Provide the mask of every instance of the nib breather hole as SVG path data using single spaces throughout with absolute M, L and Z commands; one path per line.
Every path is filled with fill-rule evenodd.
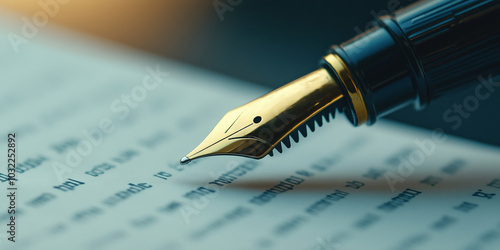
M 260 116 L 256 116 L 253 120 L 254 123 L 258 123 L 261 122 L 262 118 Z

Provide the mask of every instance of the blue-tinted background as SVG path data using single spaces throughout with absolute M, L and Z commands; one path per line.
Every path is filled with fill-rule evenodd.
M 360 0 L 338 1 L 328 0 L 294 1 L 234 0 L 195 1 L 173 0 L 166 1 L 154 0 L 146 2 L 109 0 L 104 2 L 98 1 L 69 1 L 59 9 L 57 15 L 51 17 L 50 23 L 86 33 L 128 46 L 191 64 L 237 78 L 274 88 L 291 81 L 317 68 L 319 60 L 332 44 L 338 44 L 351 38 L 360 32 L 365 30 L 368 23 L 380 14 L 386 14 L 414 2 L 409 0 Z M 448 133 L 500 146 L 499 118 L 497 109 L 500 105 L 500 90 L 492 94 L 490 98 L 480 102 L 479 108 L 470 114 L 456 130 L 452 129 L 452 123 L 446 123 L 443 119 L 443 114 L 455 104 L 462 104 L 467 96 L 474 95 L 474 89 L 468 89 L 433 102 L 425 111 L 417 112 L 410 107 L 391 114 L 387 118 L 431 129 L 442 128 Z M 18 1 L 0 0 L 0 6 L 20 12 L 29 17 L 42 9 L 37 1 Z M 13 20 L 19 26 L 23 25 L 20 20 Z

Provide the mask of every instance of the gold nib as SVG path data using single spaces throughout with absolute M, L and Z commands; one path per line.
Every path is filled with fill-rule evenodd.
M 315 120 L 321 127 L 323 115 L 328 122 L 330 113 L 334 114 L 336 105 L 331 105 L 342 100 L 342 93 L 338 85 L 325 69 L 319 69 L 307 75 L 277 89 L 257 99 L 230 111 L 223 117 L 202 143 L 191 152 L 181 159 L 180 163 L 185 164 L 197 158 L 215 155 L 236 155 L 259 159 L 268 154 L 272 155 L 271 149 L 276 148 L 281 153 L 281 141 L 285 146 L 290 147 L 289 135 L 298 143 L 298 130 L 305 138 L 306 134 L 306 123 L 313 132 Z M 320 116 L 315 119 L 310 118 Z

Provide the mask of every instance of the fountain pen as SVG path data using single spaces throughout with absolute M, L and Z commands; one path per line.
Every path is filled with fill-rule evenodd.
M 289 148 L 292 140 L 299 143 L 299 134 L 306 138 L 308 131 L 315 132 L 315 125 L 321 126 L 333 118 L 337 111 L 346 115 L 354 126 L 365 124 L 370 125 L 383 116 L 408 105 L 412 105 L 418 110 L 426 107 L 431 100 L 473 84 L 478 81 L 479 76 L 498 76 L 500 71 L 500 10 L 498 0 L 436 0 L 415 2 L 393 14 L 379 17 L 373 23 L 373 27 L 365 32 L 338 46 L 334 45 L 320 63 L 319 69 L 281 87 L 261 97 L 228 112 L 202 142 L 191 152 L 182 158 L 180 162 L 184 164 L 201 157 L 220 155 L 235 155 L 259 159 L 277 152 L 281 153 L 284 146 Z

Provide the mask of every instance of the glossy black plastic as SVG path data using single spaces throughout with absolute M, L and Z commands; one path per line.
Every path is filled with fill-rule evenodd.
M 500 75 L 500 1 L 490 0 L 483 1 L 475 0 L 438 0 L 420 2 L 403 9 L 392 16 L 385 16 L 374 22 L 371 29 L 339 46 L 334 46 L 330 52 L 339 55 L 345 62 L 362 92 L 369 115 L 368 125 L 374 123 L 377 118 L 410 104 L 414 105 L 416 109 L 424 108 L 431 100 L 461 87 L 473 85 L 481 77 Z

